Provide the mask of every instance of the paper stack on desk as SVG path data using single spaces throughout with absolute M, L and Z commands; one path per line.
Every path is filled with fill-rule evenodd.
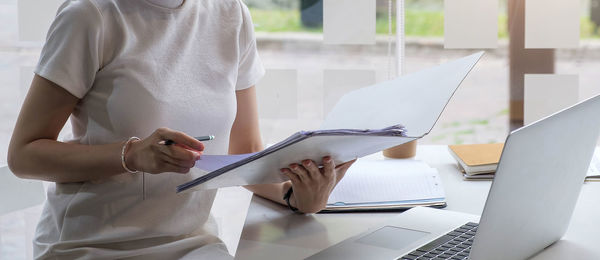
M 466 176 L 471 176 L 494 173 L 496 170 L 504 145 L 503 143 L 495 143 L 491 144 L 472 144 L 450 145 L 448 146 L 450 154 L 454 157 L 459 165 L 461 170 Z
M 445 195 L 441 180 L 436 169 L 432 168 L 422 161 L 407 159 L 381 159 L 377 160 L 369 159 L 359 159 L 348 171 L 345 176 L 336 187 L 330 196 L 326 209 L 321 212 L 373 211 L 392 210 L 401 210 L 419 206 L 446 207 Z
M 458 168 L 462 173 L 464 180 L 476 181 L 477 180 L 493 180 L 495 173 L 503 148 L 503 144 L 486 144 L 464 145 L 449 145 L 449 153 L 456 159 Z M 600 148 L 596 148 L 590 163 L 587 175 L 585 181 L 600 181 Z

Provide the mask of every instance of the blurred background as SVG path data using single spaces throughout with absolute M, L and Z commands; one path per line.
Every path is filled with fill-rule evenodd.
M 275 142 L 299 129 L 309 129 L 318 127 L 321 119 L 328 110 L 328 91 L 336 90 L 343 92 L 354 88 L 347 82 L 332 82 L 336 79 L 327 80 L 329 70 L 347 70 L 346 77 L 354 77 L 355 81 L 369 77 L 367 70 L 374 73 L 374 82 L 388 80 L 389 69 L 387 48 L 388 38 L 388 0 L 377 0 L 376 31 L 376 43 L 372 45 L 333 45 L 323 44 L 322 12 L 319 5 L 323 1 L 311 0 L 247 0 L 255 25 L 260 54 L 266 67 L 270 69 L 297 69 L 298 118 L 275 118 L 263 117 L 261 123 L 266 142 Z M 509 14 L 507 0 L 500 0 L 498 11 L 498 48 L 484 50 L 486 54 L 459 89 L 431 134 L 419 143 L 448 144 L 502 142 L 510 130 L 509 107 L 510 100 L 509 55 Z M 471 49 L 444 49 L 444 0 L 405 0 L 405 42 L 404 74 L 410 73 L 478 51 Z M 576 49 L 558 49 L 551 55 L 555 58 L 554 73 L 579 75 L 579 100 L 600 92 L 600 64 L 598 59 L 600 55 L 598 27 L 600 20 L 600 11 L 596 0 L 585 0 L 580 2 L 580 47 Z M 396 32 L 396 10 L 394 1 L 392 11 L 392 32 Z M 365 77 L 356 74 L 362 71 Z
M 274 143 L 301 129 L 306 130 L 318 128 L 324 117 L 341 95 L 353 89 L 366 86 L 395 77 L 395 56 L 388 54 L 388 42 L 395 46 L 395 36 L 389 36 L 389 0 L 376 0 L 375 28 L 376 35 L 374 44 L 323 44 L 323 0 L 246 0 L 253 18 L 260 56 L 269 72 L 259 85 L 259 95 L 262 133 L 265 143 Z M 508 11 L 507 0 L 500 0 L 498 11 L 498 48 L 486 49 L 486 54 L 459 89 L 431 134 L 420 143 L 446 144 L 502 142 L 510 128 L 509 120 L 510 100 Z M 32 69 L 36 65 L 43 42 L 23 40 L 28 25 L 18 24 L 25 19 L 20 16 L 18 0 L 0 0 L 0 146 L 0 164 L 6 164 L 6 152 L 11 133 L 22 101 L 32 76 Z M 440 0 L 405 0 L 405 42 L 404 73 L 409 73 L 478 51 L 473 49 L 444 49 L 444 2 Z M 554 74 L 579 74 L 579 99 L 588 97 L 600 91 L 600 37 L 598 30 L 600 11 L 596 0 L 580 0 L 580 47 L 575 49 L 557 49 L 554 54 L 555 61 Z M 24 0 L 20 2 L 21 8 L 55 8 L 61 2 Z M 392 10 L 392 33 L 396 32 L 396 9 L 394 0 Z M 48 11 L 38 10 L 38 12 L 53 13 Z M 26 2 L 34 2 L 28 7 Z M 352 19 L 361 17 L 346 17 Z
M 275 143 L 297 131 L 317 129 L 326 115 L 340 97 L 349 91 L 394 78 L 397 74 L 395 50 L 396 38 L 396 1 L 380 0 L 376 0 L 374 22 L 375 36 L 364 43 L 328 44 L 323 25 L 324 9 L 322 0 L 245 0 L 251 12 L 255 27 L 259 53 L 268 72 L 258 85 L 260 121 L 264 143 Z M 578 101 L 600 92 L 600 0 L 568 0 L 578 3 L 579 45 L 574 48 L 558 48 L 527 51 L 523 49 L 523 19 L 515 19 L 523 9 L 524 0 L 499 0 L 497 12 L 497 35 L 497 46 L 485 49 L 486 53 L 458 90 L 430 135 L 418 142 L 422 144 L 450 144 L 502 142 L 510 130 L 524 124 L 524 106 L 523 73 L 578 75 L 575 86 L 567 90 Z M 27 92 L 43 42 L 43 38 L 57 7 L 63 1 L 53 0 L 0 0 L 0 166 L 5 165 L 8 145 L 21 104 Z M 405 55 L 402 59 L 404 75 L 479 51 L 477 48 L 445 48 L 445 8 L 443 0 L 404 0 Z M 0 216 L 0 259 L 21 259 L 30 257 L 30 251 L 26 256 L 20 248 L 30 248 L 31 235 L 14 232 L 26 225 L 28 230 L 34 225 L 39 209 Z M 337 14 L 348 21 L 348 26 L 335 28 L 325 32 L 335 34 L 337 30 L 353 31 L 352 22 L 366 19 L 370 25 L 372 14 L 349 13 L 344 9 Z M 561 95 L 548 95 L 542 90 L 535 98 L 549 104 L 560 103 Z M 333 13 L 344 5 L 331 5 L 328 10 Z M 510 27 L 515 32 L 520 30 L 520 35 L 510 37 Z M 61 135 L 67 135 L 71 128 L 68 124 Z M 528 72 L 524 67 L 540 68 Z M 349 3 L 366 0 L 345 0 Z M 465 13 L 474 12 L 465 8 Z

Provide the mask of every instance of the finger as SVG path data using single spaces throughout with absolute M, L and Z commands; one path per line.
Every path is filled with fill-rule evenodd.
M 308 171 L 308 173 L 312 179 L 316 179 L 321 177 L 322 174 L 321 174 L 320 170 L 316 164 L 311 160 L 306 160 L 302 161 L 302 163 L 303 167 Z
M 192 160 L 193 161 L 185 160 L 178 160 L 167 155 L 163 154 L 161 158 L 163 160 L 169 163 L 180 167 L 191 168 L 195 166 L 196 161 Z
M 281 168 L 281 172 L 290 179 L 293 185 L 295 185 L 300 182 L 301 182 L 298 175 L 295 174 L 288 169 L 286 168 L 282 169 Z
M 166 161 L 163 161 L 163 167 L 162 171 L 165 172 L 172 172 L 185 174 L 188 173 L 190 169 L 185 167 L 181 167 L 170 163 Z
M 334 176 L 335 167 L 335 163 L 333 161 L 330 156 L 325 156 L 327 157 L 323 157 L 323 162 L 324 176 L 328 178 L 330 178 Z
M 300 180 L 300 177 L 294 173 L 288 168 L 281 168 L 280 171 L 281 172 L 284 174 L 288 173 L 294 176 L 296 176 L 296 179 Z
M 290 165 L 289 169 L 295 174 L 299 176 L 299 177 L 302 182 L 306 182 L 310 180 L 310 178 L 309 174 L 306 170 L 305 168 L 300 165 L 296 164 L 290 164 Z
M 163 154 L 168 156 L 176 160 L 183 161 L 195 161 L 199 159 L 200 159 L 201 153 L 201 152 L 194 151 L 183 148 L 179 146 L 171 145 L 169 146 L 156 144 L 157 149 Z
M 172 145 L 174 146 L 183 148 L 189 150 L 199 152 L 203 152 L 198 150 L 197 150 L 193 148 L 183 144 L 175 143 L 177 144 Z
M 162 140 L 171 140 L 178 144 L 187 146 L 195 150 L 200 151 L 204 151 L 204 146 L 201 142 L 190 136 L 182 132 L 176 131 L 166 128 L 158 128 L 157 132 L 159 136 Z

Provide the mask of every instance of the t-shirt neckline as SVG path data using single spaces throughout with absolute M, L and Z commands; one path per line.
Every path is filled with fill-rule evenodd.
M 185 8 L 185 7 L 188 2 L 188 0 L 183 0 L 181 4 L 177 7 L 173 8 L 167 7 L 153 3 L 153 2 L 147 0 L 143 0 L 143 2 L 147 5 L 159 10 L 167 12 L 174 12 L 179 11 Z

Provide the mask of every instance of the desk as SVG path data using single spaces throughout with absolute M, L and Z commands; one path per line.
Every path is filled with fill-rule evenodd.
M 396 215 L 399 213 L 367 213 L 299 215 L 293 214 L 286 208 L 253 196 L 237 250 L 236 259 L 302 259 L 343 240 L 366 230 L 372 226 Z M 572 218 L 568 231 L 562 239 L 531 259 L 600 259 L 600 226 L 598 222 L 600 218 L 600 183 L 585 183 Z M 463 181 L 455 165 L 455 160 L 448 154 L 446 146 L 419 145 L 416 159 L 422 160 L 439 170 L 446 192 L 448 207 L 444 210 L 450 210 L 480 215 L 483 209 L 491 183 L 490 181 Z M 370 155 L 376 158 L 382 156 L 381 154 Z

